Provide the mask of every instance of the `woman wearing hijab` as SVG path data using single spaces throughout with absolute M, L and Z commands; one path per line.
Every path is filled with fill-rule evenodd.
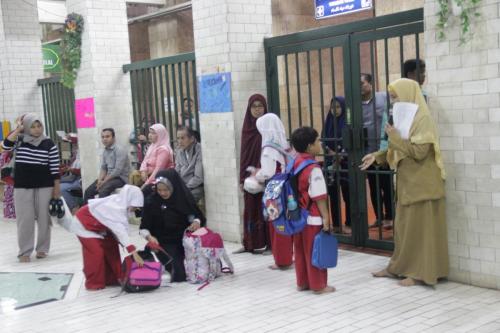
M 409 131 L 409 139 L 403 139 L 397 129 L 389 124 L 384 127 L 389 139 L 388 152 L 381 151 L 366 155 L 360 168 L 365 171 L 374 162 L 381 164 L 388 163 L 391 168 L 397 170 L 396 189 L 397 200 L 395 224 L 395 251 L 386 269 L 372 274 L 376 277 L 401 277 L 400 286 L 411 286 L 417 283 L 424 283 L 430 285 L 436 284 L 438 279 L 448 276 L 448 253 L 447 232 L 445 216 L 445 195 L 444 188 L 445 172 L 440 150 L 437 130 L 417 82 L 407 79 L 399 79 L 387 86 L 390 96 L 395 108 L 398 102 L 413 103 L 412 107 L 418 108 Z
M 146 153 L 149 146 L 148 137 L 148 131 L 151 125 L 156 124 L 155 116 L 152 114 L 148 114 L 143 116 L 139 124 L 132 132 L 129 137 L 129 141 L 133 146 L 135 148 L 134 151 L 136 154 L 136 159 L 133 163 L 137 163 L 137 166 L 140 166 Z
M 267 105 L 265 97 L 259 94 L 254 94 L 249 99 L 243 125 L 241 138 L 240 161 L 240 187 L 243 191 L 243 184 L 246 178 L 250 173 L 247 169 L 250 167 L 260 168 L 261 142 L 261 136 L 258 131 L 256 126 L 256 122 L 258 118 L 267 113 Z M 254 252 L 254 250 L 263 249 L 270 246 L 267 228 L 262 215 L 262 193 L 252 194 L 248 192 L 244 191 L 243 240 L 243 248 L 233 253 Z
M 130 243 L 128 233 L 128 220 L 130 215 L 134 214 L 134 210 L 143 206 L 144 200 L 143 194 L 137 186 L 125 185 L 119 193 L 103 198 L 91 199 L 88 204 L 80 208 L 75 215 L 79 222 L 83 227 L 83 232 L 76 232 L 82 246 L 83 261 L 84 265 L 83 271 L 86 278 L 85 287 L 89 290 L 98 290 L 110 285 L 117 285 L 123 277 L 122 275 L 120 253 L 118 244 L 121 244 L 139 265 L 143 266 L 143 260 L 137 253 L 134 245 Z
M 324 140 L 324 148 L 326 156 L 325 162 L 327 167 L 332 172 L 331 181 L 328 182 L 328 193 L 330 197 L 330 204 L 333 220 L 334 227 L 338 229 L 342 223 L 341 221 L 342 217 L 341 201 L 338 189 L 339 184 L 345 206 L 346 226 L 350 227 L 351 223 L 350 218 L 350 214 L 349 181 L 347 173 L 339 172 L 335 172 L 338 170 L 348 170 L 348 165 L 346 153 L 342 143 L 342 132 L 346 124 L 345 115 L 345 97 L 337 96 L 330 102 L 330 108 L 325 121 L 322 136 Z
M 184 262 L 185 255 L 182 240 L 184 233 L 186 229 L 193 231 L 206 224 L 206 220 L 203 214 L 198 207 L 190 191 L 186 186 L 177 172 L 173 169 L 160 171 L 156 176 L 155 187 L 155 191 L 146 198 L 142 220 L 140 227 L 140 234 L 149 242 L 160 245 L 173 259 L 172 263 L 166 267 L 171 274 L 172 282 L 181 282 L 186 280 L 186 276 Z M 162 260 L 163 254 L 158 251 L 158 255 Z
M 17 144 L 15 156 L 14 195 L 15 208 L 17 219 L 18 243 L 19 247 L 18 258 L 20 262 L 29 262 L 31 254 L 36 248 L 36 258 L 41 259 L 46 257 L 50 249 L 51 229 L 49 211 L 49 201 L 53 198 L 59 199 L 60 195 L 59 156 L 57 147 L 52 140 L 43 134 L 44 129 L 41 121 L 36 114 L 26 114 L 15 130 L 4 140 L 2 145 L 4 150 L 13 150 L 20 133 L 24 134 L 21 141 Z M 37 223 L 37 237 L 36 246 L 34 245 L 35 225 L 35 218 Z
M 260 162 L 261 168 L 255 172 L 255 177 L 259 182 L 264 183 L 276 174 L 283 172 L 287 162 L 286 159 L 290 151 L 290 147 L 287 140 L 284 127 L 278 116 L 272 113 L 268 113 L 257 119 L 256 126 L 262 138 L 262 146 Z M 290 267 L 293 261 L 293 242 L 292 237 L 280 234 L 275 231 L 272 223 L 268 223 L 269 232 L 272 252 L 274 258 L 275 264 L 270 266 L 271 269 L 286 269 Z
M 143 182 L 142 189 L 154 182 L 157 172 L 161 170 L 174 167 L 173 151 L 170 144 L 169 134 L 164 125 L 158 123 L 153 125 L 149 129 L 148 137 L 151 143 L 141 164 L 140 169 L 141 177 Z
M 4 218 L 9 219 L 16 219 L 14 200 L 14 179 L 12 173 L 12 167 L 7 174 L 2 174 L 1 180 L 4 184 L 3 205 L 3 210 Z M 4 168 L 8 165 L 12 166 L 12 163 L 16 162 L 11 160 L 14 159 L 14 154 L 13 150 L 8 150 L 6 151 L 2 151 L 0 155 L 0 168 Z M 24 115 L 17 117 L 15 124 L 22 124 L 22 120 Z M 9 136 L 14 131 L 12 131 L 6 136 Z M 18 140 L 21 138 L 19 135 Z

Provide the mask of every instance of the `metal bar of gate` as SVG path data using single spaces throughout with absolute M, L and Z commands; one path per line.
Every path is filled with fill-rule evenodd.
M 299 60 L 298 53 L 295 53 L 296 76 L 297 86 L 297 91 L 298 107 L 299 113 L 298 111 L 299 121 L 299 127 L 303 126 L 302 125 L 301 101 L 300 84 L 299 64 Z
M 192 60 L 192 75 L 193 85 L 194 105 L 195 107 L 194 112 L 195 110 L 196 128 L 199 132 L 200 130 L 199 111 L 198 113 L 199 108 L 197 94 L 197 88 L 196 69 L 196 64 L 194 60 Z

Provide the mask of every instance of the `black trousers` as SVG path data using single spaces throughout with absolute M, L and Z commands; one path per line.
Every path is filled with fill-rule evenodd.
M 94 197 L 98 194 L 100 198 L 106 197 L 110 195 L 113 191 L 125 185 L 125 183 L 122 179 L 118 178 L 112 178 L 104 183 L 97 191 L 97 180 L 93 183 L 85 190 L 84 197 L 84 204 L 88 204 L 88 200 L 95 198 Z
M 393 207 L 393 197 L 394 197 L 392 188 L 391 179 L 394 176 L 391 174 L 379 174 L 378 177 L 379 186 L 377 187 L 376 176 L 378 175 L 371 173 L 368 174 L 368 179 L 370 191 L 370 195 L 372 206 L 378 221 L 384 219 L 389 220 L 393 220 L 394 216 Z M 381 171 L 389 171 L 390 169 L 386 167 L 382 167 L 378 169 Z M 377 208 L 377 206 L 380 201 L 380 214 Z M 375 170 L 374 166 L 369 168 L 370 171 Z M 378 216 L 381 214 L 383 216 Z
M 336 227 L 340 226 L 342 219 L 342 201 L 340 195 L 342 192 L 342 197 L 344 201 L 345 205 L 345 214 L 346 218 L 345 225 L 350 227 L 351 223 L 350 208 L 350 196 L 349 183 L 347 179 L 340 178 L 338 182 L 336 180 L 328 186 L 328 192 L 330 199 L 330 205 L 333 222 L 333 225 Z M 338 183 L 340 183 L 340 191 L 337 190 Z
M 174 282 L 181 282 L 186 281 L 186 275 L 184 263 L 185 255 L 184 248 L 182 242 L 175 243 L 159 243 L 162 247 L 174 260 L 169 264 L 165 265 L 165 269 L 170 273 L 172 278 L 171 281 Z M 159 260 L 164 264 L 168 262 L 168 257 L 159 250 L 156 254 Z

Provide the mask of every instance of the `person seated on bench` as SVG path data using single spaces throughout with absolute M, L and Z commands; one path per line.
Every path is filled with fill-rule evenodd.
M 98 194 L 100 198 L 106 197 L 113 193 L 116 189 L 124 186 L 128 181 L 128 177 L 130 169 L 130 165 L 128 153 L 125 149 L 116 143 L 115 132 L 113 128 L 104 128 L 101 133 L 101 139 L 105 148 L 103 152 L 100 173 L 98 179 L 85 190 L 84 199 L 84 204 L 87 204 L 89 199 L 93 199 Z
M 77 151 L 76 156 L 70 166 L 67 166 L 62 170 L 66 172 L 61 178 L 61 194 L 68 206 L 72 214 L 79 208 L 79 204 L 81 196 L 74 195 L 82 192 L 81 173 L 81 167 L 79 155 L 79 151 Z

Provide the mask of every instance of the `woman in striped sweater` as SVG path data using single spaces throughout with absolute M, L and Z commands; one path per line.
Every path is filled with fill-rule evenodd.
M 3 141 L 2 145 L 5 150 L 11 150 L 15 148 L 18 137 L 22 132 L 22 140 L 20 137 L 15 152 L 14 200 L 17 217 L 18 241 L 19 249 L 18 258 L 20 262 L 29 262 L 31 253 L 36 249 L 36 258 L 41 259 L 47 256 L 49 249 L 51 232 L 50 227 L 49 204 L 50 198 L 60 198 L 59 167 L 59 155 L 57 147 L 54 142 L 43 134 L 43 125 L 36 114 L 26 114 L 15 130 Z M 36 248 L 34 245 L 35 219 L 38 226 Z

